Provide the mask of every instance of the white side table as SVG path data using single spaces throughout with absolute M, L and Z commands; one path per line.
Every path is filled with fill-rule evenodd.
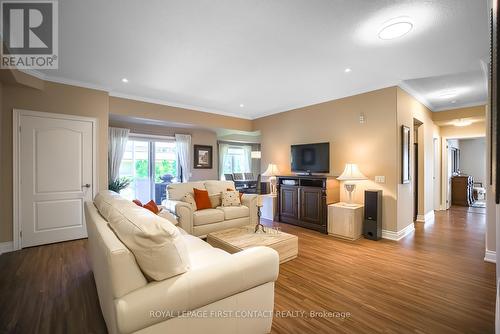
M 276 216 L 277 206 L 277 195 L 267 194 L 263 195 L 261 195 L 263 205 L 261 209 L 261 218 L 267 219 L 273 221 L 275 216 Z
M 345 206 L 345 203 L 336 203 L 328 205 L 328 233 L 336 237 L 352 240 L 356 240 L 362 236 L 362 229 L 364 210 L 364 205 L 358 204 L 351 206 Z

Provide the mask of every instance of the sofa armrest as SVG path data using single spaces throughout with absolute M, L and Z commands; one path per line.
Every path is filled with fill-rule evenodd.
M 161 203 L 166 209 L 176 214 L 178 218 L 179 226 L 188 233 L 191 234 L 192 232 L 192 225 L 193 227 L 192 220 L 193 212 L 192 208 L 189 203 L 181 201 L 170 200 L 166 200 Z
M 115 300 L 118 327 L 120 332 L 125 333 L 133 332 L 166 320 L 187 311 L 191 311 L 214 302 L 267 283 L 276 281 L 279 270 L 279 257 L 276 251 L 267 247 L 254 247 L 231 255 L 212 265 L 193 270 L 160 282 L 153 282 L 122 297 Z M 165 317 L 156 317 L 151 315 L 155 311 L 169 312 Z
M 241 201 L 243 205 L 247 206 L 249 208 L 250 216 L 250 224 L 255 225 L 257 224 L 258 217 L 257 214 L 257 199 L 258 195 L 254 194 L 243 194 Z

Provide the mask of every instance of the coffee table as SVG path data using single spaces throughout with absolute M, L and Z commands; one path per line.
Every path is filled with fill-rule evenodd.
M 296 258 L 298 254 L 298 238 L 297 236 L 282 232 L 277 232 L 267 228 L 268 233 L 254 233 L 255 225 L 245 225 L 247 226 L 237 227 L 210 233 L 207 236 L 207 242 L 213 246 L 224 250 L 230 253 L 235 253 L 245 249 L 257 246 L 266 246 L 272 248 L 279 253 L 280 264 Z

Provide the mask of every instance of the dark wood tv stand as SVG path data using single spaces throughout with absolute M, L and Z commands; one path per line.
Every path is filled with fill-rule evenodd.
M 339 188 L 339 183 L 335 177 L 314 175 L 297 175 L 293 176 L 277 176 L 278 206 L 278 221 L 291 224 L 318 231 L 326 234 L 328 230 L 327 217 L 327 210 L 328 204 L 339 202 L 340 195 Z

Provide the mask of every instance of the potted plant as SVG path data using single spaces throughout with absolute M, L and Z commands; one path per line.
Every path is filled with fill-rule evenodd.
M 130 178 L 126 177 L 120 177 L 122 178 L 118 178 L 115 180 L 110 182 L 108 186 L 108 189 L 115 192 L 120 193 L 120 191 L 128 187 L 130 184 L 132 180 Z

